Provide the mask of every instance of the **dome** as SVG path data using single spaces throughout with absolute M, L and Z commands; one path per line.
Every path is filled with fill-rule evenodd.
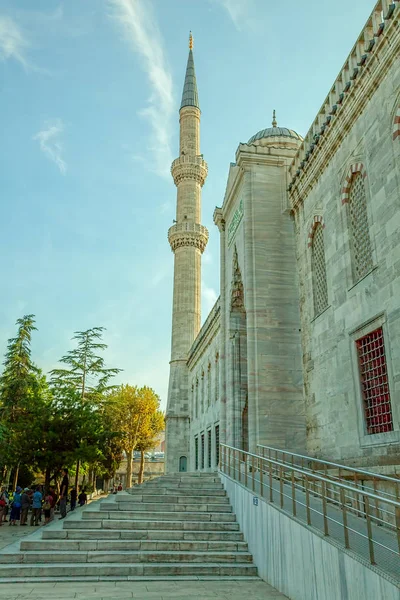
M 283 127 L 278 127 L 277 124 L 275 111 L 274 109 L 273 116 L 272 127 L 261 130 L 251 137 L 248 142 L 249 145 L 266 138 L 275 137 L 283 137 L 290 138 L 302 141 L 303 139 L 300 135 L 293 130 Z
M 293 130 L 283 127 L 269 127 L 258 132 L 249 139 L 248 144 L 251 144 L 255 142 L 264 138 L 275 137 L 284 137 L 293 138 L 302 141 L 303 138 L 297 133 Z

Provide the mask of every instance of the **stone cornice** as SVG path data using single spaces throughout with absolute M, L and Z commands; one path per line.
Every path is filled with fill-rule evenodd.
M 190 246 L 198 248 L 203 253 L 207 244 L 209 236 L 207 228 L 202 225 L 186 221 L 182 223 L 177 223 L 168 230 L 168 239 L 173 253 L 177 248 Z
M 223 217 L 223 215 L 222 208 L 216 206 L 213 215 L 213 219 L 214 223 L 218 228 L 220 232 L 221 233 L 225 231 L 225 221 Z
M 188 180 L 194 180 L 202 186 L 203 186 L 208 173 L 208 166 L 201 156 L 182 155 L 182 156 L 174 160 L 171 166 L 171 171 L 176 187 L 181 181 Z
M 188 365 L 189 369 L 193 369 L 204 354 L 210 344 L 220 329 L 220 298 L 218 298 L 197 336 L 188 354 Z
M 352 128 L 356 119 L 362 112 L 375 91 L 386 76 L 390 68 L 400 54 L 399 6 L 395 6 L 390 18 L 378 27 L 373 17 L 377 14 L 382 3 L 378 2 L 371 18 L 346 63 L 345 67 L 337 79 L 324 105 L 304 141 L 291 166 L 292 178 L 289 188 L 289 193 L 292 210 L 297 210 L 299 205 L 308 194 L 330 162 L 344 138 Z M 316 126 L 324 120 L 321 129 Z M 372 39 L 367 36 L 371 31 Z M 324 108 L 331 114 L 326 114 Z M 341 91 L 341 81 L 343 86 Z

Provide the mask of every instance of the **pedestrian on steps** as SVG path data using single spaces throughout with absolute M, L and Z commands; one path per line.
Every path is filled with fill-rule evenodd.
M 33 495 L 32 506 L 32 513 L 30 523 L 31 526 L 36 525 L 34 526 L 39 526 L 39 521 L 42 508 L 42 494 L 40 490 L 40 486 L 37 487 Z
M 20 521 L 21 505 L 21 496 L 22 488 L 19 486 L 17 486 L 15 491 L 13 495 L 9 526 L 14 525 L 17 525 L 16 521 Z
M 60 491 L 60 499 L 59 503 L 61 516 L 60 519 L 65 518 L 67 513 L 66 506 L 69 486 L 68 469 L 64 468 L 62 472 L 63 476 Z
M 31 502 L 30 503 L 30 498 L 29 493 L 30 489 L 29 488 L 25 488 L 21 496 L 21 515 L 20 526 L 27 526 L 27 522 L 28 514 Z

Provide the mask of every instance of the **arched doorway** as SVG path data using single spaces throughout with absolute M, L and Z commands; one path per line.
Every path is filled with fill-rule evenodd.
M 187 470 L 187 457 L 185 456 L 181 456 L 179 459 L 179 472 L 186 472 Z

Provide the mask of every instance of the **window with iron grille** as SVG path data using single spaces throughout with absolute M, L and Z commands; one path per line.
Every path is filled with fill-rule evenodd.
M 201 435 L 201 469 L 204 469 L 205 463 L 205 437 L 203 432 Z
M 208 461 L 207 459 L 208 468 L 211 468 L 212 464 L 212 434 L 211 430 L 208 430 L 207 435 L 207 439 L 208 445 L 207 443 L 208 449 L 207 447 L 208 455 Z
M 321 223 L 317 223 L 314 230 L 312 241 L 312 271 L 313 283 L 314 309 L 315 315 L 320 314 L 328 305 L 328 298 L 326 270 L 323 227 Z
M 362 173 L 358 172 L 353 177 L 349 192 L 348 210 L 351 238 L 353 273 L 354 280 L 358 281 L 371 270 L 373 265 L 372 260 L 372 253 L 368 221 L 367 206 L 364 179 Z
M 356 341 L 358 356 L 361 385 L 367 433 L 374 434 L 393 431 L 393 421 L 387 370 L 387 365 L 385 351 L 385 347 L 382 327 L 379 328 L 364 336 Z
M 198 470 L 199 466 L 199 451 L 198 442 L 198 438 L 197 435 L 194 439 L 195 447 L 195 470 Z
M 219 425 L 216 425 L 215 428 L 215 452 L 216 466 L 220 465 L 219 464 L 220 449 L 219 432 Z

